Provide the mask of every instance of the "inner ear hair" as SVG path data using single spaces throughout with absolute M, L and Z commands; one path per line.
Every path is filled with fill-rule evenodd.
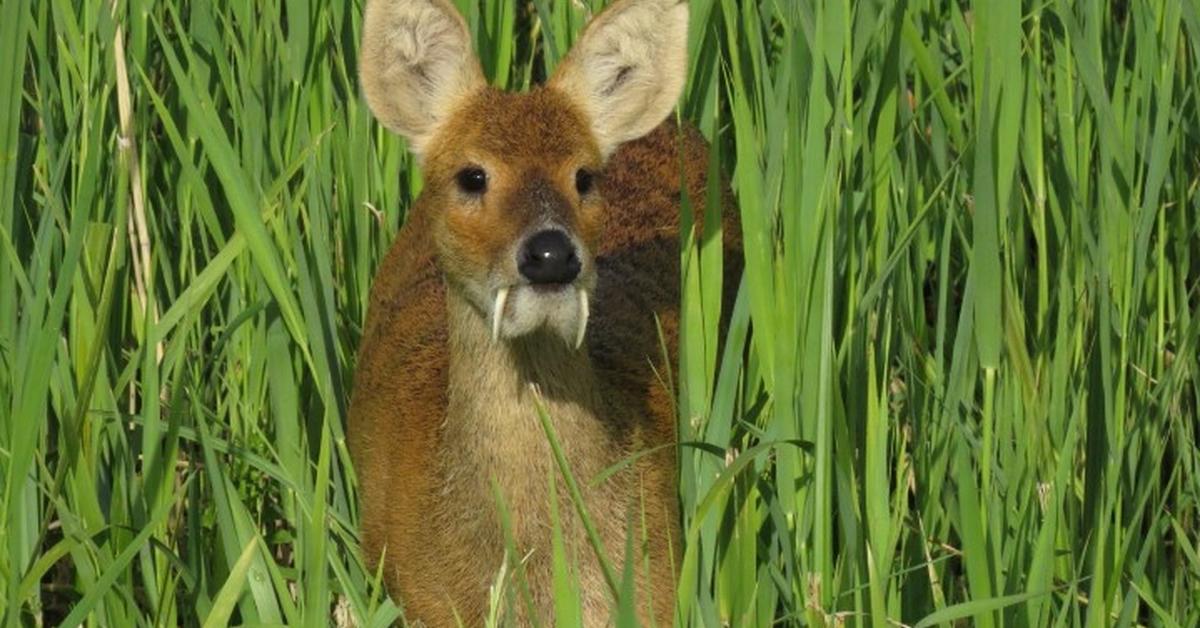
M 365 13 L 359 72 L 364 94 L 373 113 L 386 127 L 407 139 L 414 153 L 421 156 L 436 128 L 463 99 L 486 84 L 477 58 L 471 48 L 471 38 L 465 21 L 448 0 L 368 0 Z
M 550 79 L 549 85 L 566 93 L 589 116 L 594 134 L 604 156 L 609 155 L 622 143 L 645 135 L 663 121 L 675 106 L 687 75 L 687 36 L 688 6 L 686 0 L 618 0 L 590 22 L 576 44 Z
M 618 88 L 627 80 L 634 71 L 635 67 L 631 65 L 624 65 L 618 69 L 616 76 L 609 82 L 608 86 L 603 89 L 602 95 L 607 96 L 613 95 Z

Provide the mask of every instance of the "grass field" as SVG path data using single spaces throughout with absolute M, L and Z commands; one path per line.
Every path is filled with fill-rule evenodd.
M 686 547 L 678 599 L 680 625 L 1200 626 L 1200 13 L 1198 0 L 846 1 L 692 0 L 691 76 L 679 111 L 715 142 L 713 166 L 729 172 L 740 206 L 748 255 L 731 325 L 717 353 L 721 252 L 712 233 L 683 247 L 686 333 L 677 375 L 682 440 L 681 481 Z M 345 447 L 345 409 L 372 275 L 422 181 L 403 145 L 371 121 L 354 77 L 362 2 L 0 0 L 0 614 L 7 625 L 387 625 L 401 613 L 364 567 L 357 545 L 356 481 Z M 522 89 L 547 74 L 600 0 L 459 1 L 474 30 L 487 75 L 496 84 Z

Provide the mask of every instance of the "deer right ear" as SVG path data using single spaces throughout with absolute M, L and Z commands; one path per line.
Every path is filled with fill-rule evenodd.
M 551 78 L 549 85 L 567 94 L 588 114 L 601 152 L 606 158 L 622 143 L 644 136 L 664 120 L 675 106 L 685 82 L 687 71 L 687 45 L 688 5 L 686 0 L 618 0 L 595 17 L 585 28 L 578 41 Z
M 414 153 L 420 158 L 436 128 L 462 99 L 486 84 L 478 61 L 471 47 L 471 40 L 466 23 L 448 0 L 368 0 L 365 12 L 359 70 L 360 78 L 368 104 L 375 116 L 389 129 L 405 137 Z

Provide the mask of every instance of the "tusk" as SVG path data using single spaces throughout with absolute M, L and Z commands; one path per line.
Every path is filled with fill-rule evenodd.
M 499 341 L 501 325 L 507 300 L 509 293 L 509 287 L 502 287 L 497 290 L 493 311 L 492 328 L 492 342 Z
M 579 302 L 579 323 L 575 345 L 576 349 L 580 348 L 583 343 L 588 322 L 589 314 L 588 294 L 586 289 L 580 288 L 577 291 Z

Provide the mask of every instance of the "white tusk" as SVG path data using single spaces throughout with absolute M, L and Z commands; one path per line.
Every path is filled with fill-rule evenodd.
M 584 289 L 580 287 L 577 291 L 579 302 L 579 320 L 580 318 L 575 346 L 576 350 L 581 347 L 583 343 L 588 322 L 589 315 L 588 292 Z
M 492 338 L 494 342 L 499 340 L 501 325 L 507 300 L 509 293 L 509 287 L 503 287 L 497 290 L 493 311 L 492 328 Z

